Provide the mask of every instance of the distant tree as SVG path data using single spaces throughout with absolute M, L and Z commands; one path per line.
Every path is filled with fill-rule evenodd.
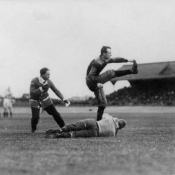
M 29 94 L 28 93 L 24 93 L 22 96 L 23 99 L 29 99 Z

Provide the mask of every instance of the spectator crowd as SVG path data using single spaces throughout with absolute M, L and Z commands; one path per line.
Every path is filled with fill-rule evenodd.
M 121 89 L 108 95 L 107 96 L 108 104 L 111 105 L 116 105 L 120 106 L 125 105 L 144 105 L 163 106 L 171 106 L 175 105 L 175 94 L 174 90 L 170 89 L 165 90 L 165 89 L 160 90 L 154 89 L 148 90 L 150 89 L 138 89 L 130 87 L 124 88 L 125 89 Z

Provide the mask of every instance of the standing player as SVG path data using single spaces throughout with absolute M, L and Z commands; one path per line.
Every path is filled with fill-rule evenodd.
M 103 84 L 104 84 L 114 78 L 117 77 L 123 76 L 129 74 L 137 74 L 138 72 L 137 68 L 137 64 L 135 60 L 132 60 L 130 61 L 126 59 L 118 57 L 112 58 L 111 57 L 111 48 L 107 46 L 103 46 L 101 50 L 101 55 L 97 58 L 91 61 L 90 65 L 88 67 L 86 77 L 86 83 L 89 89 L 93 92 L 94 92 L 96 98 L 98 102 L 97 119 L 97 121 L 101 120 L 104 112 L 105 106 L 106 108 L 107 102 L 106 97 L 103 90 Z M 131 69 L 129 70 L 118 70 L 120 71 L 114 70 L 109 70 L 101 74 L 100 73 L 103 69 L 108 63 L 121 63 L 123 62 L 133 62 L 133 65 Z
M 40 109 L 41 106 L 49 115 L 52 115 L 57 124 L 61 127 L 62 127 L 66 124 L 65 123 L 60 114 L 56 109 L 48 93 L 49 87 L 65 104 L 69 104 L 70 102 L 63 97 L 62 93 L 58 90 L 50 79 L 50 70 L 47 68 L 42 68 L 40 71 L 40 77 L 35 77 L 37 78 L 32 79 L 30 86 L 30 97 L 29 104 L 31 108 L 32 112 L 31 127 L 31 132 L 34 133 L 35 133 L 39 119 Z
M 11 94 L 8 95 L 6 95 L 3 101 L 3 105 L 4 113 L 3 111 L 4 118 L 9 116 L 9 114 L 11 118 L 13 114 L 13 109 L 12 111 L 13 107 L 13 105 L 15 102 L 14 98 L 13 100 Z

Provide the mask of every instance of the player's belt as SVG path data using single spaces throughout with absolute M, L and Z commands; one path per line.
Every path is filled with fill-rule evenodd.
M 41 101 L 45 101 L 50 98 L 49 96 L 44 99 Z
M 40 104 L 38 100 L 30 99 L 29 102 L 29 106 L 36 108 L 40 108 Z

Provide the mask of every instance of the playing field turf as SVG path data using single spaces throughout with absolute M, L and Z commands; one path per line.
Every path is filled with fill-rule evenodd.
M 38 126 L 38 133 L 33 136 L 30 132 L 30 108 L 15 108 L 13 118 L 0 118 L 0 175 L 99 175 L 171 175 L 175 175 L 175 111 L 174 107 L 109 107 L 106 111 L 115 117 L 122 118 L 127 121 L 127 126 L 118 133 L 118 137 L 102 138 L 85 138 L 63 139 L 45 139 L 44 131 L 50 128 L 54 128 L 57 126 L 52 117 L 49 117 L 46 113 L 42 113 L 40 122 Z M 96 118 L 96 108 L 86 107 L 75 107 L 68 108 L 62 107 L 58 109 L 67 123 L 75 122 L 75 121 L 86 118 Z

